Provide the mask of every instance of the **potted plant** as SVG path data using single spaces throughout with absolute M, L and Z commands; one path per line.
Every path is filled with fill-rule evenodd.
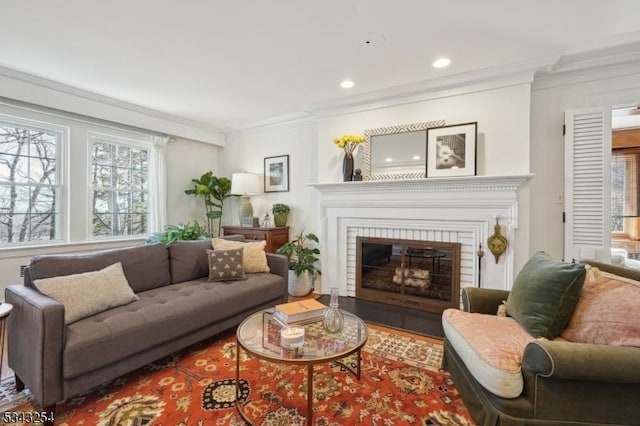
M 320 239 L 313 233 L 304 234 L 304 231 L 300 231 L 293 240 L 285 244 L 277 250 L 277 253 L 289 257 L 289 278 L 288 291 L 291 296 L 303 296 L 309 294 L 312 288 L 313 280 L 315 279 L 317 272 L 316 264 L 319 259 L 320 250 L 312 245 L 314 243 L 318 244 Z
M 277 203 L 272 205 L 272 211 L 274 218 L 274 223 L 276 227 L 286 226 L 288 215 L 290 208 L 287 204 Z
M 226 177 L 218 177 L 214 175 L 212 171 L 204 173 L 199 179 L 191 179 L 194 184 L 193 188 L 185 190 L 185 194 L 204 197 L 205 209 L 205 215 L 207 219 L 207 225 L 209 236 L 213 236 L 213 232 L 215 220 L 218 220 L 218 235 L 220 235 L 221 219 L 224 200 L 232 196 L 231 192 L 231 181 Z
M 188 223 L 176 225 L 167 225 L 164 231 L 155 233 L 148 237 L 145 241 L 148 244 L 160 242 L 166 244 L 170 243 L 177 240 L 192 240 L 207 239 L 207 231 L 199 222 L 194 220 L 193 224 Z

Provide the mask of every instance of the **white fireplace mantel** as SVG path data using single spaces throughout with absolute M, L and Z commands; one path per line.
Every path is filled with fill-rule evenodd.
M 367 236 L 435 241 L 458 242 L 462 244 L 461 275 L 461 287 L 477 285 L 479 276 L 481 287 L 509 289 L 513 278 L 514 244 L 510 244 L 496 265 L 489 250 L 482 260 L 482 268 L 478 266 L 477 251 L 480 245 L 484 245 L 498 218 L 503 233 L 510 242 L 514 242 L 514 232 L 518 225 L 518 188 L 534 175 L 482 176 L 385 181 L 371 181 L 310 184 L 322 194 L 320 198 L 322 229 L 322 293 L 328 292 L 330 287 L 338 287 L 341 295 L 355 296 L 355 240 L 357 236 Z

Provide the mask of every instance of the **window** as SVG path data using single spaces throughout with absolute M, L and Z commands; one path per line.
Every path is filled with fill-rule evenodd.
M 612 153 L 611 172 L 611 231 L 618 233 L 628 233 L 626 226 L 626 218 L 634 218 L 640 216 L 638 211 L 639 205 L 638 182 L 637 178 L 640 162 L 640 149 L 614 149 Z
M 60 227 L 61 184 L 59 176 L 62 140 L 64 133 L 61 128 L 44 126 L 40 123 L 0 118 L 0 244 L 11 244 L 59 240 L 62 238 Z
M 149 147 L 116 137 L 101 135 L 91 135 L 90 139 L 91 151 L 91 192 L 90 197 L 92 214 L 91 235 L 98 238 L 103 237 L 132 236 L 147 234 L 149 230 Z

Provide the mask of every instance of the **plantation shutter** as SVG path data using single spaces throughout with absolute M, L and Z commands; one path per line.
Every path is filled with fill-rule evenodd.
M 565 212 L 566 216 L 565 231 L 565 261 L 585 259 L 593 259 L 606 262 L 610 261 L 610 220 L 611 202 L 610 198 L 611 172 L 611 113 L 609 108 L 596 108 L 567 111 L 565 115 Z

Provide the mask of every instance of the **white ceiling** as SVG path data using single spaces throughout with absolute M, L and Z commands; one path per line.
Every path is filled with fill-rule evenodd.
M 558 57 L 562 55 L 640 41 L 640 0 L 287 0 L 106 0 L 0 0 L 0 65 L 105 96 L 224 129 L 237 128 L 282 116 L 295 116 L 314 108 L 340 103 L 359 96 L 466 73 Z M 430 64 L 441 55 L 451 57 L 451 67 L 435 70 Z M 356 86 L 349 90 L 339 88 L 339 81 L 352 78 Z

